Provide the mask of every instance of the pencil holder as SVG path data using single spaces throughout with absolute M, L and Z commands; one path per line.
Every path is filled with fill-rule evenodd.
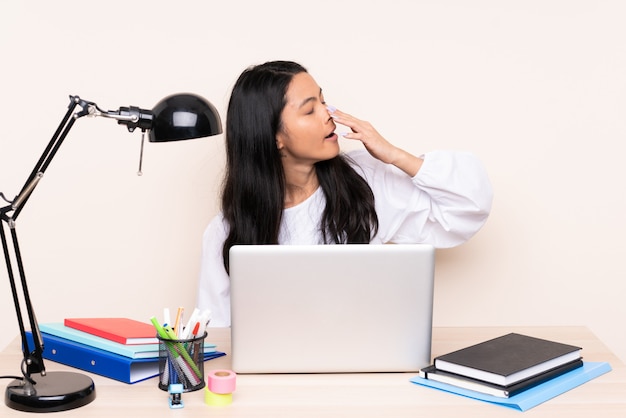
M 167 339 L 157 336 L 159 343 L 159 380 L 158 387 L 166 392 L 171 384 L 179 383 L 183 385 L 183 391 L 188 392 L 200 389 L 205 386 L 204 371 L 204 341 L 207 334 L 189 339 Z

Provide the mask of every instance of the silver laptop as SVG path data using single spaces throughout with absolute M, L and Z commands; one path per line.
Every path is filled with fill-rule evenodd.
M 399 372 L 416 371 L 430 364 L 431 347 L 434 276 L 434 248 L 427 245 L 356 245 L 253 245 L 232 247 L 230 253 L 232 355 L 232 369 L 238 373 L 324 373 L 347 372 Z

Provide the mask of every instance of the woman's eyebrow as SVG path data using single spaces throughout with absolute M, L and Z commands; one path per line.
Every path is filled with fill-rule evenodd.
M 312 96 L 307 98 L 302 101 L 298 107 L 298 108 L 302 108 L 303 107 L 310 102 L 316 100 L 322 96 L 322 90 L 320 87 L 319 95 L 318 97 L 314 97 Z

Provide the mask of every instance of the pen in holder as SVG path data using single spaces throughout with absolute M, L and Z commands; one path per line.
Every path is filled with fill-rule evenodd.
M 207 335 L 205 332 L 204 335 L 187 339 L 167 339 L 157 334 L 159 342 L 159 381 L 158 385 L 160 389 L 167 391 L 170 384 L 179 383 L 183 385 L 183 391 L 188 392 L 200 389 L 205 386 L 204 371 L 204 341 Z

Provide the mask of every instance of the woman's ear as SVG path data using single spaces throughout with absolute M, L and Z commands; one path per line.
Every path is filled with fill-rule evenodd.
M 276 146 L 278 150 L 282 150 L 284 146 L 281 133 L 280 132 L 276 134 Z

